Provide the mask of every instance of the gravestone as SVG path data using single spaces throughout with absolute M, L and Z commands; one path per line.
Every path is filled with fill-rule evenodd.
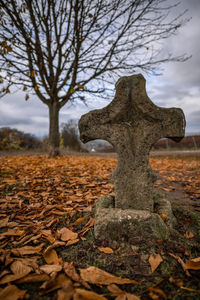
M 185 129 L 185 118 L 181 109 L 177 108 L 161 108 L 152 103 L 147 94 L 145 88 L 145 79 L 140 73 L 139 75 L 127 76 L 120 78 L 116 84 L 116 93 L 114 98 L 108 106 L 102 109 L 94 110 L 82 116 L 79 122 L 80 138 L 84 143 L 96 139 L 104 139 L 111 143 L 114 147 L 118 156 L 118 163 L 112 175 L 114 182 L 115 195 L 114 200 L 111 196 L 103 197 L 97 205 L 95 228 L 96 236 L 99 237 L 106 229 L 108 237 L 111 237 L 108 228 L 113 228 L 111 235 L 117 230 L 116 235 L 123 235 L 125 231 L 129 228 L 129 233 L 136 229 L 137 234 L 146 230 L 148 234 L 153 234 L 159 238 L 159 231 L 167 233 L 166 227 L 159 215 L 154 213 L 153 188 L 154 183 L 157 177 L 155 172 L 151 168 L 149 164 L 149 152 L 154 143 L 161 138 L 166 137 L 170 138 L 178 142 L 183 138 Z M 149 225 L 152 229 L 149 233 Z

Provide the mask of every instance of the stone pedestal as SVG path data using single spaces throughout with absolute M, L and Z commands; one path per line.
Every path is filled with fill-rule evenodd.
M 159 213 L 150 212 L 146 210 L 139 210 L 127 209 L 123 210 L 115 207 L 115 200 L 113 196 L 109 195 L 104 196 L 97 200 L 95 210 L 95 222 L 94 229 L 95 237 L 100 240 L 115 240 L 120 241 L 123 237 L 127 240 L 135 240 L 137 244 L 141 240 L 163 240 L 168 238 L 170 229 L 173 225 L 175 223 L 175 219 L 172 212 L 170 202 L 165 199 L 160 199 L 157 205 L 156 209 Z M 165 221 L 160 217 L 164 215 L 165 217 Z

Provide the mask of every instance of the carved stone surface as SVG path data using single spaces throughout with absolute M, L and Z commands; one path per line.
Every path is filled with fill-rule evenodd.
M 121 240 L 122 236 L 127 240 L 131 239 L 135 241 L 135 243 L 140 243 L 141 240 L 167 239 L 169 235 L 169 231 L 167 226 L 159 215 L 155 213 L 151 213 L 146 210 L 123 209 L 117 208 L 113 208 L 113 199 L 111 195 L 107 195 L 109 196 L 104 196 L 99 199 L 96 204 L 95 219 L 94 233 L 96 238 L 100 240 Z
M 106 107 L 102 109 L 94 110 L 82 116 L 79 122 L 80 138 L 84 143 L 95 139 L 104 139 L 110 142 L 114 147 L 118 155 L 118 163 L 116 168 L 113 173 L 115 192 L 115 207 L 123 209 L 145 210 L 151 212 L 153 211 L 153 186 L 156 176 L 149 164 L 149 152 L 154 143 L 161 138 L 167 137 L 179 142 L 184 135 L 185 127 L 185 118 L 181 109 L 177 108 L 162 108 L 157 106 L 151 102 L 146 93 L 145 86 L 145 79 L 141 74 L 136 75 L 123 77 L 118 80 L 116 84 L 116 95 L 110 104 Z

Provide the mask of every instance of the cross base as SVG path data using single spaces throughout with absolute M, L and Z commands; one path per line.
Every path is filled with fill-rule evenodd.
M 173 226 L 175 222 L 175 219 L 172 213 L 171 206 L 168 200 L 164 199 L 160 199 L 159 204 L 157 208 L 158 213 L 152 213 L 146 210 L 142 210 L 128 209 L 123 210 L 119 208 L 114 208 L 114 197 L 110 195 L 101 197 L 97 201 L 96 206 L 94 231 L 95 237 L 100 240 L 115 240 L 119 241 L 124 238 L 129 241 L 136 244 L 141 242 L 143 240 L 147 241 L 150 240 L 166 240 L 169 236 L 170 230 Z M 160 217 L 165 215 L 165 221 Z

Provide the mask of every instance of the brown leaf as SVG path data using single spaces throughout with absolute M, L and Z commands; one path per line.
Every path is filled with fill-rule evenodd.
M 105 300 L 107 299 L 103 296 L 91 291 L 89 291 L 82 289 L 76 289 L 75 292 L 74 298 L 72 299 L 77 300 Z
M 163 220 L 163 221 L 167 221 L 169 219 L 168 215 L 167 215 L 163 213 L 159 214 L 160 216 Z
M 16 280 L 16 284 L 26 283 L 33 282 L 41 282 L 49 280 L 51 278 L 46 274 L 42 274 L 32 273 L 34 274 L 29 274 L 26 276 L 18 280 Z
M 55 241 L 54 243 L 46 248 L 44 252 L 46 252 L 52 249 L 62 246 L 66 245 L 66 243 L 61 241 Z
M 161 289 L 153 287 L 149 287 L 148 289 L 149 291 L 149 295 L 151 298 L 152 299 L 160 299 L 160 297 L 161 296 L 162 298 L 161 299 L 163 299 L 167 300 L 167 296 L 166 295 Z
M 186 269 L 200 270 L 200 257 L 196 258 L 190 260 L 187 260 L 185 266 L 186 264 Z
M 152 273 L 154 272 L 163 260 L 161 256 L 159 255 L 161 254 L 158 254 L 154 257 L 152 254 L 149 258 L 149 262 L 151 267 Z
M 79 239 L 75 239 L 73 240 L 69 240 L 66 244 L 66 246 L 69 246 L 75 244 L 79 241 Z
M 3 284 L 13 282 L 26 276 L 27 274 L 25 273 L 23 274 L 8 274 L 4 276 L 0 279 L 0 284 Z
M 57 293 L 57 300 L 71 300 L 74 294 L 74 292 L 75 292 L 71 281 L 69 281 L 65 283 L 62 287 L 62 289 L 59 289 Z
M 106 254 L 110 254 L 114 253 L 113 249 L 112 249 L 108 247 L 98 247 L 99 251 L 106 253 Z
M 78 225 L 85 221 L 87 218 L 85 217 L 81 217 L 79 218 L 75 221 L 75 222 L 71 224 L 71 226 Z
M 7 217 L 1 220 L 0 221 L 0 228 L 5 227 L 8 225 L 9 217 Z
M 63 227 L 60 231 L 59 229 L 60 236 L 61 234 L 60 238 L 62 241 L 66 241 L 73 240 L 77 239 L 78 235 L 79 234 L 75 233 L 72 231 L 65 227 Z
M 172 275 L 169 279 L 169 282 L 174 284 L 179 287 L 182 287 L 184 283 L 183 282 L 181 279 L 175 278 L 173 278 Z
M 0 234 L 3 236 L 21 236 L 26 232 L 23 230 L 9 230 L 6 232 Z
M 33 269 L 29 266 L 18 260 L 16 261 L 15 261 L 11 264 L 10 268 L 13 273 L 16 274 L 25 274 L 25 275 L 30 273 L 32 270 Z
M 173 254 L 174 253 L 169 253 L 169 255 L 176 259 L 181 265 L 183 269 L 188 277 L 191 276 L 189 272 L 186 268 L 186 266 L 182 259 L 178 256 Z
M 74 263 L 73 262 L 67 263 L 69 262 L 65 262 L 63 266 L 65 274 L 72 279 L 72 280 L 80 283 L 87 288 L 90 289 L 90 287 L 87 282 L 84 281 L 77 272 L 74 266 Z
M 111 292 L 111 296 L 116 296 L 117 298 L 115 299 L 120 300 L 120 299 L 123 300 L 140 300 L 140 297 L 137 296 L 126 292 L 120 289 L 117 285 L 113 284 L 107 287 L 110 292 Z
M 195 237 L 193 236 L 195 235 L 191 232 L 185 231 L 187 232 L 183 235 L 188 239 Z
M 43 256 L 47 264 L 59 264 L 60 261 L 58 257 L 57 252 L 53 249 L 47 249 L 43 252 Z
M 50 265 L 46 264 L 48 265 L 43 265 L 39 267 L 41 271 L 42 269 L 42 271 L 47 274 L 51 274 L 53 272 L 60 272 L 62 270 L 62 266 L 57 264 L 52 264 Z
M 14 300 L 23 299 L 26 293 L 26 290 L 20 290 L 17 286 L 13 285 L 9 285 L 4 288 L 5 289 L 0 290 L 0 299 L 9 300 Z
M 134 280 L 131 280 L 127 278 L 125 278 L 117 277 L 113 275 L 98 268 L 92 266 L 85 269 L 78 269 L 80 270 L 80 274 L 82 279 L 93 284 L 102 285 L 109 285 L 113 283 L 119 284 L 123 284 L 138 283 Z
M 32 247 L 34 246 L 25 246 L 21 248 L 16 248 L 11 250 L 12 253 L 16 256 L 26 255 L 33 254 L 39 254 L 41 252 L 42 248 L 42 246 Z
M 60 273 L 56 278 L 53 278 L 43 283 L 41 287 L 40 286 L 40 290 L 39 294 L 42 295 L 46 294 L 50 292 L 63 287 L 71 281 L 69 278 L 67 278 L 65 274 Z

